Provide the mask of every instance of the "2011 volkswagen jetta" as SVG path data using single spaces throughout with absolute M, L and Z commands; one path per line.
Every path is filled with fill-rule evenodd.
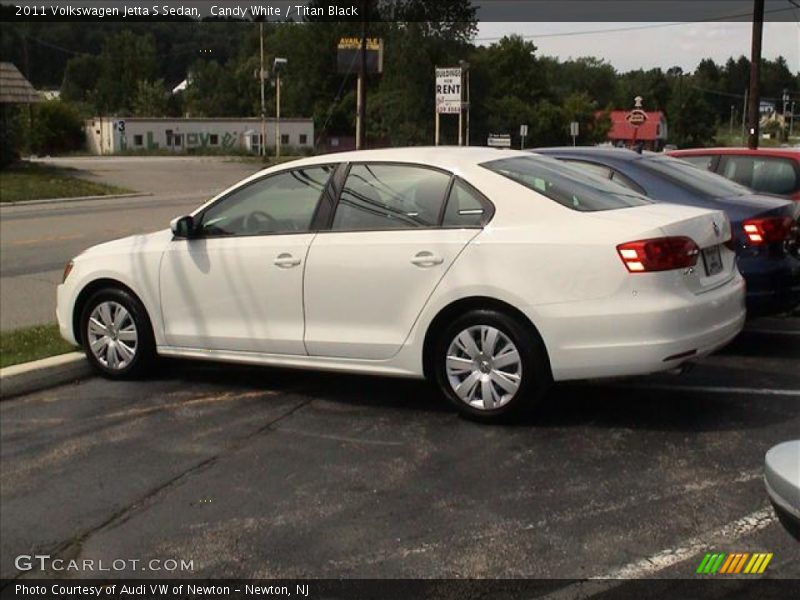
M 634 375 L 669 370 L 723 346 L 741 330 L 745 317 L 743 281 L 735 265 L 730 224 L 723 212 L 657 203 L 556 160 L 520 152 L 477 148 L 412 148 L 355 152 L 312 157 L 266 169 L 231 187 L 189 215 L 173 220 L 170 229 L 93 246 L 68 264 L 58 292 L 57 315 L 63 337 L 83 347 L 92 366 L 112 379 L 140 375 L 157 355 L 338 371 L 430 378 L 463 413 L 491 419 L 536 404 L 552 381 Z

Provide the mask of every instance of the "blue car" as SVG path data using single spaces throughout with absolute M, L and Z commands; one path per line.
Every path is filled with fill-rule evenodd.
M 535 153 L 560 159 L 643 194 L 655 200 L 722 210 L 729 216 L 734 234 L 731 244 L 735 245 L 739 268 L 746 281 L 748 316 L 754 316 L 787 312 L 800 305 L 800 203 L 773 196 L 755 193 L 745 187 L 680 160 L 660 154 L 646 152 L 641 154 L 629 150 L 613 148 L 566 147 L 535 149 Z

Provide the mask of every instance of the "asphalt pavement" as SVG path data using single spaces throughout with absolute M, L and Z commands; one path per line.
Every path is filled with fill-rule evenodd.
M 773 445 L 800 435 L 800 318 L 755 320 L 733 344 L 686 374 L 556 386 L 538 419 L 507 426 L 482 425 L 462 419 L 424 382 L 178 361 L 166 361 L 151 379 L 141 382 L 112 382 L 96 378 L 0 402 L 0 576 L 42 576 L 14 569 L 14 557 L 34 552 L 82 560 L 190 560 L 193 568 L 166 573 L 131 564 L 101 577 L 415 577 L 696 578 L 695 570 L 706 552 L 767 552 L 775 554 L 763 578 L 800 578 L 800 546 L 776 523 L 762 482 L 764 453 Z M 82 571 L 67 576 L 90 577 L 98 573 Z
M 229 186 L 260 168 L 257 163 L 214 157 L 81 157 L 66 159 L 47 159 L 40 162 L 79 169 L 78 177 L 119 186 L 151 195 L 132 198 L 68 201 L 62 203 L 6 206 L 0 205 L 0 310 L 0 329 L 5 330 L 55 321 L 55 288 L 60 282 L 66 262 L 85 249 L 96 244 L 133 234 L 150 232 L 165 228 L 173 217 L 185 214 Z

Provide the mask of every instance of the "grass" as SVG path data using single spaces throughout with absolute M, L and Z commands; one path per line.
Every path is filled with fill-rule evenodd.
M 85 180 L 74 176 L 77 170 L 36 164 L 25 162 L 21 162 L 0 171 L 0 202 L 12 202 L 30 200 L 85 196 L 106 195 L 130 192 L 130 190 Z
M 54 323 L 23 328 L 5 332 L 0 332 L 0 368 L 62 354 L 77 350 L 60 337 L 58 326 Z

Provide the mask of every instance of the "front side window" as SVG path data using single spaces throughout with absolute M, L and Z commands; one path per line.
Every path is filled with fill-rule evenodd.
M 568 208 L 579 211 L 591 211 L 610 210 L 649 204 L 653 202 L 638 193 L 627 189 L 604 178 L 592 174 L 585 170 L 557 160 L 540 156 L 530 156 L 501 159 L 483 163 L 482 166 L 543 195 Z
M 373 164 L 354 164 L 349 172 L 336 209 L 332 226 L 332 230 L 367 230 L 402 229 L 437 226 L 446 191 L 450 181 L 450 175 L 431 169 L 413 166 Z
M 728 178 L 748 186 L 757 191 L 781 195 L 788 195 L 794 192 L 798 186 L 797 174 L 791 160 L 775 157 L 725 156 L 723 174 Z
M 208 237 L 305 232 L 309 230 L 317 204 L 333 170 L 330 165 L 293 170 L 266 177 L 244 186 L 210 207 L 202 215 L 199 228 L 200 235 Z

